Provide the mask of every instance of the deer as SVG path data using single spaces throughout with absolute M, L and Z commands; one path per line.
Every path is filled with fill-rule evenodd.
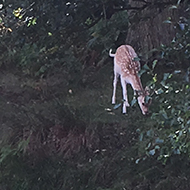
M 143 115 L 148 115 L 148 110 L 152 100 L 149 98 L 146 102 L 146 98 L 149 94 L 148 86 L 144 89 L 142 85 L 141 80 L 138 74 L 140 70 L 140 62 L 136 59 L 134 59 L 138 57 L 134 49 L 129 45 L 121 45 L 121 46 L 117 48 L 116 53 L 112 53 L 112 49 L 110 49 L 109 54 L 109 56 L 114 58 L 114 72 L 113 87 L 112 104 L 116 104 L 116 90 L 118 78 L 120 77 L 121 87 L 122 85 L 123 102 L 123 106 L 122 111 L 124 115 L 126 112 L 126 107 L 130 107 L 130 105 L 128 101 L 127 92 L 127 84 L 131 85 L 134 91 L 134 94 L 137 98 L 138 103 L 140 108 Z

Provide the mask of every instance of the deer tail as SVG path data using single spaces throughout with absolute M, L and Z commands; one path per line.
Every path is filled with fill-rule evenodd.
M 111 57 L 115 57 L 115 54 L 111 53 L 112 51 L 112 49 L 110 49 L 109 52 L 109 56 Z

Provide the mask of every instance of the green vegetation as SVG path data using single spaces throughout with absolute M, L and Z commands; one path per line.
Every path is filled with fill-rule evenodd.
M 147 3 L 142 7 L 134 7 L 124 0 L 115 1 L 109 0 L 76 1 L 72 0 L 67 2 L 59 0 L 37 1 L 12 1 L 8 0 L 0 2 L 0 105 L 0 189 L 5 190 L 93 190 L 149 190 L 190 190 L 189 178 L 190 148 L 190 86 L 189 81 L 190 63 L 190 6 L 188 1 L 157 1 L 153 3 Z M 117 104 L 115 108 L 111 103 L 113 71 L 113 60 L 107 57 L 109 49 L 117 47 L 125 42 L 131 18 L 137 25 L 140 21 L 135 19 L 135 13 L 138 14 L 153 6 L 160 8 L 166 7 L 168 11 L 180 9 L 184 9 L 184 16 L 179 16 L 175 22 L 170 18 L 157 25 L 166 24 L 175 26 L 175 36 L 170 44 L 162 44 L 146 53 L 151 56 L 141 59 L 145 62 L 140 73 L 144 86 L 149 85 L 151 92 L 152 103 L 151 110 L 152 114 L 148 117 L 143 116 L 138 106 L 133 99 L 133 92 L 129 87 L 129 97 L 133 106 L 128 109 L 128 115 L 121 114 L 121 91 L 119 87 L 117 93 Z M 129 17 L 130 10 L 136 11 Z

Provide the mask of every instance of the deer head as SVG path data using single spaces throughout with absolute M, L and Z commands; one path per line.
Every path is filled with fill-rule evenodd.
M 143 115 L 148 115 L 149 106 L 151 105 L 152 101 L 152 100 L 149 96 L 149 90 L 147 86 L 145 89 L 146 90 L 144 90 L 140 92 L 141 91 L 136 92 L 137 96 L 138 103 L 142 112 Z

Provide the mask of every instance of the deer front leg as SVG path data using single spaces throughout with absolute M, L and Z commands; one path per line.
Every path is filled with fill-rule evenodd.
M 126 107 L 130 107 L 129 102 L 128 104 L 127 90 L 127 85 L 124 79 L 123 78 L 122 76 L 121 79 L 121 83 L 123 95 L 123 102 L 124 100 L 123 105 L 123 113 L 126 113 Z
M 117 81 L 119 76 L 119 74 L 118 73 L 114 73 L 113 87 L 113 93 L 112 100 L 112 104 L 115 104 L 116 94 Z

